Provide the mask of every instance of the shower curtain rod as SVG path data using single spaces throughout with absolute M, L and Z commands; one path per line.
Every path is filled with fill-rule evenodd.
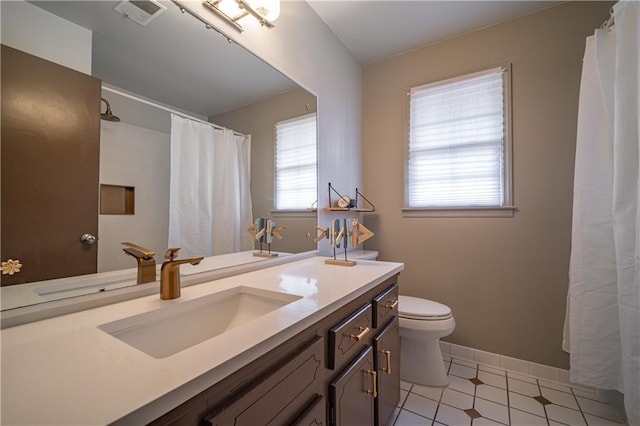
M 209 125 L 219 130 L 224 130 L 225 128 L 210 122 L 194 117 L 190 115 L 156 103 L 116 89 L 103 85 L 102 89 L 113 93 L 151 106 L 180 116 L 185 118 Z M 243 137 L 247 137 L 247 135 L 240 133 L 236 131 L 233 131 L 234 135 Z

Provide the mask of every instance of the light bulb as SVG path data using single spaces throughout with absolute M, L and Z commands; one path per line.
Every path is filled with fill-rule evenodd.
M 259 14 L 267 20 L 272 22 L 276 20 L 279 16 L 280 12 L 280 0 L 248 0 L 247 3 Z

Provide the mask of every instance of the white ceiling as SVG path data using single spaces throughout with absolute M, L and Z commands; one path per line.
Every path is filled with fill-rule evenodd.
M 425 0 L 403 1 L 381 0 L 307 0 L 310 5 L 361 64 L 370 64 L 400 53 L 475 30 L 507 21 L 517 17 L 562 3 L 561 1 L 431 1 Z
M 240 46 L 228 42 L 226 38 L 214 31 L 206 29 L 204 24 L 186 13 L 181 13 L 179 7 L 167 0 L 161 1 L 168 9 L 146 26 L 142 26 L 112 10 L 120 1 L 70 1 L 32 0 L 33 4 L 92 31 L 92 74 L 108 84 L 142 96 L 183 110 L 209 117 L 256 102 L 298 87 L 294 82 Z
M 93 32 L 93 74 L 106 83 L 172 106 L 206 116 L 211 116 L 250 104 L 296 87 L 295 83 L 241 47 L 231 43 L 215 32 L 206 30 L 203 24 L 186 13 L 182 14 L 177 6 L 168 0 L 161 0 L 168 9 L 145 27 L 125 18 L 112 9 L 120 1 L 74 1 L 28 0 L 33 4 L 88 29 Z M 562 2 L 554 1 L 464 1 L 320 0 L 307 0 L 311 7 L 320 16 L 360 63 L 367 64 L 434 42 L 511 19 Z

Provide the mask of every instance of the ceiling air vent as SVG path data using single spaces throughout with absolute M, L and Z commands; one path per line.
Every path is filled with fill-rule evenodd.
M 120 13 L 126 17 L 143 26 L 145 26 L 167 9 L 166 7 L 155 0 L 124 0 L 114 7 L 114 10 Z

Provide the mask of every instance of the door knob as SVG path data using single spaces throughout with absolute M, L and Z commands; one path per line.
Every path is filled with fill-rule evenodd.
M 80 237 L 80 241 L 81 241 L 83 245 L 89 246 L 94 245 L 97 240 L 97 239 L 94 235 L 86 233 Z

